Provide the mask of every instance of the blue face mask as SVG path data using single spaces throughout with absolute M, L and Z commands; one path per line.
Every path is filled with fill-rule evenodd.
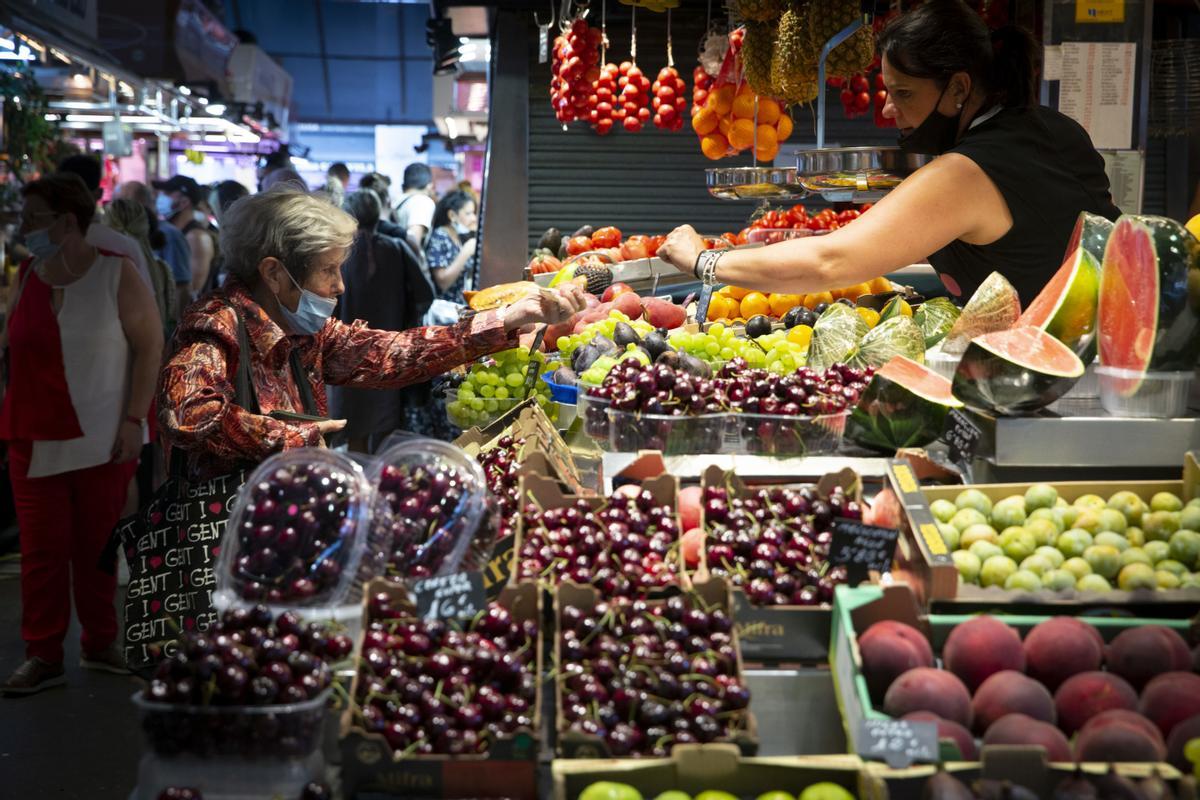
M 294 333 L 305 335 L 314 335 L 323 328 L 335 309 L 337 302 L 336 298 L 325 298 L 301 287 L 285 268 L 285 272 L 294 285 L 301 291 L 301 297 L 296 311 L 289 310 L 282 302 L 277 299 L 281 311 Z
M 26 248 L 41 262 L 47 262 L 59 253 L 62 245 L 54 243 L 50 240 L 49 231 L 51 225 L 45 228 L 29 232 L 24 238 Z
M 156 211 L 161 218 L 169 219 L 177 212 L 170 197 L 164 194 L 158 194 L 156 198 Z

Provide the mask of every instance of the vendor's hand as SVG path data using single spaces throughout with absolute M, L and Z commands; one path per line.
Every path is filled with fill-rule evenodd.
M 461 252 L 468 258 L 472 257 L 475 253 L 478 245 L 478 236 L 469 239 L 462 244 Z
M 120 425 L 112 450 L 111 456 L 114 463 L 120 464 L 129 462 L 137 458 L 141 451 L 143 440 L 143 433 L 141 425 L 123 419 Z
M 555 324 L 569 319 L 578 312 L 586 308 L 583 289 L 575 284 L 569 282 L 554 289 L 540 288 L 508 306 L 500 311 L 506 333 L 536 323 Z
M 681 272 L 690 276 L 693 275 L 698 256 L 705 248 L 704 239 L 689 225 L 683 225 L 672 231 L 657 251 L 657 256 L 673 266 Z
M 320 447 L 326 446 L 326 439 L 329 435 L 339 432 L 345 428 L 347 424 L 347 420 L 343 419 L 337 420 L 327 420 L 316 423 L 321 435 Z

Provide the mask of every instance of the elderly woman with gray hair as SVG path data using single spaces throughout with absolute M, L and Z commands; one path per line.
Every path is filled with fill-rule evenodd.
M 481 313 L 454 325 L 391 331 L 372 329 L 360 320 L 349 323 L 331 318 L 339 297 L 345 292 L 341 270 L 360 227 L 354 218 L 319 197 L 292 190 L 275 190 L 241 199 L 228 210 L 220 241 L 230 276 L 224 287 L 193 307 L 177 329 L 174 352 L 161 373 L 158 396 L 159 420 L 171 443 L 187 452 L 191 477 L 216 475 L 253 465 L 283 449 L 323 445 L 325 437 L 346 427 L 345 419 L 327 419 L 326 384 L 385 390 L 420 382 L 480 356 L 515 346 L 520 329 L 537 322 L 561 322 L 585 307 L 580 288 L 535 291 L 503 309 Z M 234 401 L 239 354 L 248 358 L 256 409 L 243 408 Z M 311 398 L 320 420 L 305 419 L 306 398 Z

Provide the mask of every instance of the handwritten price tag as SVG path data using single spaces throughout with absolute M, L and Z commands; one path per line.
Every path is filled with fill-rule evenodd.
M 873 526 L 849 519 L 836 519 L 834 525 L 829 560 L 831 564 L 846 566 L 852 577 L 858 576 L 865 577 L 868 571 L 886 572 L 890 570 L 899 533 L 896 529 Z
M 953 463 L 969 466 L 980 445 L 983 435 L 982 431 L 967 414 L 960 409 L 952 409 L 948 415 L 945 429 L 941 438 L 948 444 L 950 458 Z
M 860 756 L 867 759 L 884 760 L 891 768 L 904 768 L 915 762 L 937 762 L 939 753 L 936 724 L 928 722 L 866 719 L 860 722 L 856 738 L 856 748 Z
M 425 619 L 470 619 L 486 607 L 483 575 L 477 572 L 464 572 L 421 580 L 414 585 L 414 593 L 419 617 Z

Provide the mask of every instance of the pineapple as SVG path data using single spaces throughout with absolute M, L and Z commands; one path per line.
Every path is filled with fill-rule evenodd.
M 772 97 L 776 95 L 771 83 L 772 58 L 775 47 L 776 24 L 772 22 L 748 22 L 746 26 L 746 34 L 740 51 L 745 79 L 757 95 Z
M 784 10 L 784 0 L 732 0 L 732 11 L 743 20 L 749 22 L 768 22 L 778 19 Z
M 790 103 L 809 103 L 817 96 L 817 60 L 821 44 L 814 36 L 813 12 L 819 0 L 805 4 L 792 2 L 781 17 L 778 26 L 778 34 L 771 62 L 770 83 L 775 95 Z
M 827 74 L 847 77 L 864 71 L 871 65 L 875 55 L 875 37 L 871 26 L 865 25 L 830 53 L 827 59 Z

